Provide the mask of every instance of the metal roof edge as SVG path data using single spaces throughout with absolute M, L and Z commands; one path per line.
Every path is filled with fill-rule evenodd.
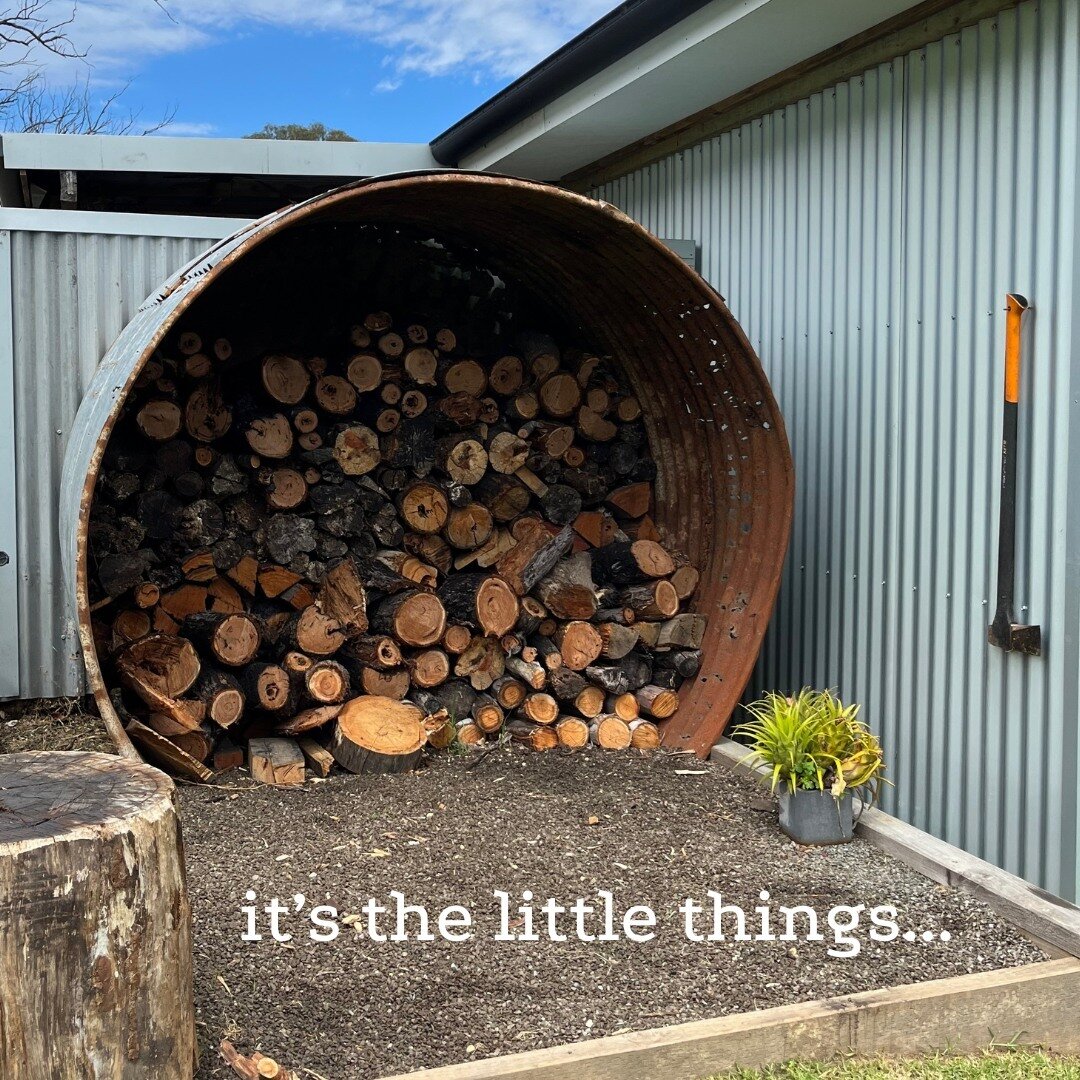
M 433 139 L 429 147 L 435 159 L 444 165 L 456 166 L 465 155 L 607 67 L 708 4 L 713 0 L 628 0 L 597 21 L 516 80 Z

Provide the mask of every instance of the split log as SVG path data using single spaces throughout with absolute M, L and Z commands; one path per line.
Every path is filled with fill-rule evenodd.
M 495 565 L 498 573 L 507 580 L 515 592 L 520 596 L 532 591 L 542 579 L 553 573 L 560 559 L 569 551 L 573 541 L 573 531 L 567 526 L 554 533 L 538 522 L 527 529 L 512 548 L 499 558 Z
M 349 701 L 338 716 L 328 748 L 339 764 L 350 772 L 362 774 L 412 771 L 419 762 L 426 739 L 423 711 L 411 703 L 374 696 L 362 696 Z
M 618 660 L 625 656 L 635 648 L 639 640 L 639 633 L 637 629 L 613 622 L 597 623 L 597 630 L 603 641 L 602 656 L 607 659 Z
M 204 782 L 212 778 L 213 773 L 207 766 L 189 754 L 170 738 L 162 736 L 152 728 L 131 718 L 124 726 L 127 734 L 144 755 L 172 774 L 196 781 Z
M 498 638 L 493 637 L 477 636 L 455 663 L 454 674 L 459 678 L 468 678 L 470 684 L 475 691 L 486 691 L 493 683 L 505 673 L 507 660 L 500 646 Z
M 252 778 L 261 783 L 277 786 L 295 786 L 303 784 L 305 777 L 305 766 L 303 754 L 294 740 L 280 737 L 252 738 L 248 744 L 248 765 Z
M 617 531 L 617 526 L 613 518 L 605 512 L 596 510 L 586 510 L 579 514 L 572 524 L 574 532 L 595 548 L 611 543 Z
M 351 638 L 362 634 L 368 629 L 367 598 L 358 563 L 354 558 L 350 557 L 343 560 L 327 572 L 316 603 L 320 612 L 334 620 L 340 625 L 345 636 Z
M 661 649 L 670 648 L 682 648 L 696 650 L 701 648 L 707 623 L 706 617 L 700 614 L 684 613 L 673 617 L 662 624 L 656 641 L 656 647 Z
M 647 482 L 639 482 L 613 490 L 605 500 L 605 504 L 614 511 L 617 516 L 625 518 L 639 518 L 649 512 L 652 495 L 652 486 Z
M 342 707 L 341 703 L 317 706 L 303 710 L 291 717 L 275 725 L 275 731 L 282 736 L 296 736 L 325 726 L 337 717 Z
M 119 756 L 91 753 L 30 752 L 0 755 L 0 790 L 5 811 L 0 829 L 0 888 L 5 912 L 0 922 L 0 983 L 3 987 L 4 1038 L 0 1038 L 0 1069 L 5 1077 L 78 1080 L 88 1076 L 190 1077 L 196 1051 L 192 978 L 191 911 L 186 889 L 174 784 L 155 769 Z
M 559 648 L 565 665 L 573 671 L 582 671 L 599 657 L 603 647 L 602 638 L 594 626 L 588 622 L 576 620 L 561 625 L 555 635 L 555 641 Z
M 190 642 L 183 638 L 161 635 L 150 635 L 128 645 L 115 659 L 118 671 L 129 686 L 152 707 L 156 704 L 155 700 L 147 700 L 147 693 L 151 692 L 157 696 L 172 699 L 181 697 L 196 681 L 201 669 L 198 655 Z
M 170 737 L 171 741 L 179 748 L 195 760 L 204 763 L 209 759 L 213 751 L 215 739 L 213 731 L 209 724 L 204 723 L 197 728 Z
M 297 744 L 304 758 L 306 766 L 318 777 L 325 778 L 330 774 L 334 763 L 333 755 L 314 738 L 309 736 L 302 736 L 297 739 Z
M 221 773 L 243 766 L 245 759 L 245 753 L 243 749 L 233 742 L 226 736 L 220 740 L 214 750 L 212 758 L 212 766 L 215 773 Z

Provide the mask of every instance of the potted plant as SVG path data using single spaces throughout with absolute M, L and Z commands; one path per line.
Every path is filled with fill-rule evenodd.
M 745 707 L 751 718 L 737 730 L 751 748 L 750 758 L 764 764 L 771 772 L 771 789 L 779 795 L 781 829 L 799 844 L 838 844 L 852 840 L 854 821 L 851 795 L 859 793 L 862 809 L 872 805 L 883 777 L 884 759 L 879 741 L 858 717 L 859 705 L 845 705 L 833 692 L 805 688 L 793 697 L 771 692 Z

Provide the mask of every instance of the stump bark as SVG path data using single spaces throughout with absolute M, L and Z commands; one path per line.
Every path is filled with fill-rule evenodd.
M 164 774 L 140 762 L 98 753 L 29 752 L 0 756 L 0 1035 L 0 1074 L 7 1080 L 84 1080 L 102 1078 L 179 1080 L 192 1076 L 195 1048 L 190 909 L 173 784 Z

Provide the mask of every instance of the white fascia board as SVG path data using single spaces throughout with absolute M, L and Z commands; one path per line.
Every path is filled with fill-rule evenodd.
M 727 0 L 716 0 L 496 137 L 461 161 L 461 168 L 499 170 L 542 179 L 556 179 L 782 71 L 909 8 L 909 0 Z
M 438 168 L 427 143 L 318 142 L 246 139 L 219 139 L 142 136 L 59 135 L 14 133 L 0 135 L 0 152 L 4 167 L 9 169 L 293 176 L 342 176 L 357 177 Z
M 46 232 L 55 233 L 222 239 L 251 224 L 247 219 L 66 210 L 19 208 L 0 208 L 0 232 Z

